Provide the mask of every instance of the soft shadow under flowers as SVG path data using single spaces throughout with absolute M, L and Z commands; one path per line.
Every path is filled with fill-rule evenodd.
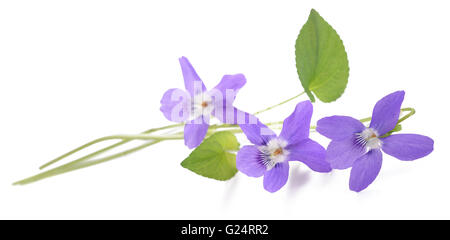
M 287 189 L 287 194 L 289 198 L 292 198 L 298 194 L 303 187 L 304 186 L 308 183 L 311 177 L 310 173 L 308 169 L 304 169 L 303 170 L 301 166 L 293 166 L 295 167 L 291 168 L 289 182 Z
M 224 184 L 226 184 L 224 193 L 223 197 L 222 202 L 223 207 L 225 208 L 229 206 L 238 185 L 240 175 L 239 172 L 231 179 L 229 180 Z

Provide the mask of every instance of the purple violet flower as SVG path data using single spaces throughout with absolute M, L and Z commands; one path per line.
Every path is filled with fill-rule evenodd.
M 162 97 L 160 110 L 168 120 L 176 122 L 186 122 L 184 130 L 184 135 L 185 145 L 191 148 L 197 147 L 203 140 L 208 130 L 209 126 L 210 117 L 214 116 L 224 123 L 233 124 L 237 124 L 238 115 L 244 113 L 233 107 L 233 103 L 238 90 L 245 85 L 246 80 L 243 74 L 229 75 L 225 75 L 217 86 L 208 91 L 200 78 L 186 57 L 182 57 L 179 59 L 183 75 L 186 91 L 179 89 L 169 89 Z
M 382 150 L 387 154 L 404 161 L 409 161 L 424 157 L 432 152 L 434 143 L 432 139 L 425 136 L 414 134 L 396 134 L 385 137 L 384 135 L 393 130 L 397 123 L 399 118 L 401 105 L 403 101 L 405 93 L 404 91 L 398 91 L 386 96 L 377 102 L 373 110 L 372 119 L 369 127 L 365 127 L 360 121 L 350 117 L 344 116 L 333 116 L 324 118 L 318 121 L 316 131 L 332 140 L 328 146 L 326 159 L 331 165 L 332 169 L 344 169 L 352 167 L 349 186 L 352 191 L 360 192 L 369 186 L 376 178 L 382 166 Z
M 310 126 L 311 116 L 312 118 L 313 107 L 310 101 L 305 101 L 298 104 L 292 114 L 284 120 L 283 127 L 279 137 L 270 129 L 258 120 L 256 124 L 240 124 L 241 129 L 247 137 L 249 141 L 255 145 L 244 146 L 237 154 L 236 163 L 238 170 L 251 177 L 260 177 L 264 175 L 263 185 L 266 190 L 270 192 L 275 192 L 282 188 L 286 183 L 289 175 L 289 161 L 301 161 L 314 171 L 321 172 L 327 172 L 331 171 L 330 164 L 325 160 L 326 156 L 326 152 L 324 148 L 316 142 L 309 138 Z M 250 116 L 256 119 L 256 117 Z

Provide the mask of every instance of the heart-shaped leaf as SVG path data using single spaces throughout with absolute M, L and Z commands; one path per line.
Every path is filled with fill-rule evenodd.
M 236 164 L 236 154 L 232 153 L 239 150 L 239 143 L 234 135 L 229 132 L 225 131 L 223 132 L 218 132 L 212 135 L 201 143 L 181 164 L 184 167 L 202 176 L 222 181 L 230 179 L 237 173 Z
M 332 102 L 339 98 L 343 93 L 347 85 L 349 73 L 349 69 L 347 55 L 342 41 L 334 29 L 313 9 L 312 9 L 307 21 L 301 30 L 296 42 L 296 51 L 295 49 L 297 71 L 302 85 L 312 102 L 316 101 L 313 93 L 323 102 Z

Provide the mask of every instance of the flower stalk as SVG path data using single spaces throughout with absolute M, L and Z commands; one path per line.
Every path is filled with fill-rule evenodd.
M 128 135 L 116 135 L 108 136 L 96 139 L 70 151 L 41 166 L 40 169 L 46 168 L 86 148 L 101 142 L 113 140 L 122 140 L 109 146 L 108 146 L 67 163 L 28 178 L 16 182 L 12 185 L 25 185 L 54 176 L 80 169 L 95 165 L 116 159 L 149 147 L 155 144 L 169 140 L 182 140 L 183 138 L 184 131 L 181 130 L 172 134 L 160 135 L 155 135 L 155 133 L 166 130 L 184 127 L 184 123 L 180 123 L 147 130 L 140 134 Z M 238 124 L 216 124 L 210 126 L 206 135 L 207 137 L 223 129 L 238 134 L 243 133 Z M 101 158 L 91 160 L 92 158 L 121 146 L 135 140 L 145 141 L 145 143 L 127 150 Z M 303 95 L 303 92 L 280 103 L 259 111 L 254 114 L 255 115 L 263 113 L 285 104 Z M 416 113 L 413 108 L 404 108 L 400 111 L 409 113 L 399 119 L 398 124 L 404 121 Z M 279 129 L 283 123 L 282 121 L 277 121 L 265 124 L 274 128 L 275 129 Z M 371 117 L 360 119 L 363 123 L 371 120 Z M 315 130 L 316 126 L 310 126 L 311 131 Z

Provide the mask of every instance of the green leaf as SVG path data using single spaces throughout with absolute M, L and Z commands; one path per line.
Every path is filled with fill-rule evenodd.
M 234 135 L 229 132 L 225 131 L 223 132 L 218 132 L 212 135 L 201 143 L 181 164 L 184 167 L 202 176 L 222 181 L 230 179 L 237 173 L 236 164 L 236 154 L 232 153 L 232 151 L 239 151 L 239 143 Z
M 342 41 L 334 29 L 313 9 L 312 9 L 307 21 L 301 30 L 296 42 L 296 64 L 297 70 L 301 83 L 313 103 L 315 100 L 313 93 L 323 102 L 332 102 L 339 98 L 343 93 L 347 85 L 349 73 L 349 69 L 347 55 Z

